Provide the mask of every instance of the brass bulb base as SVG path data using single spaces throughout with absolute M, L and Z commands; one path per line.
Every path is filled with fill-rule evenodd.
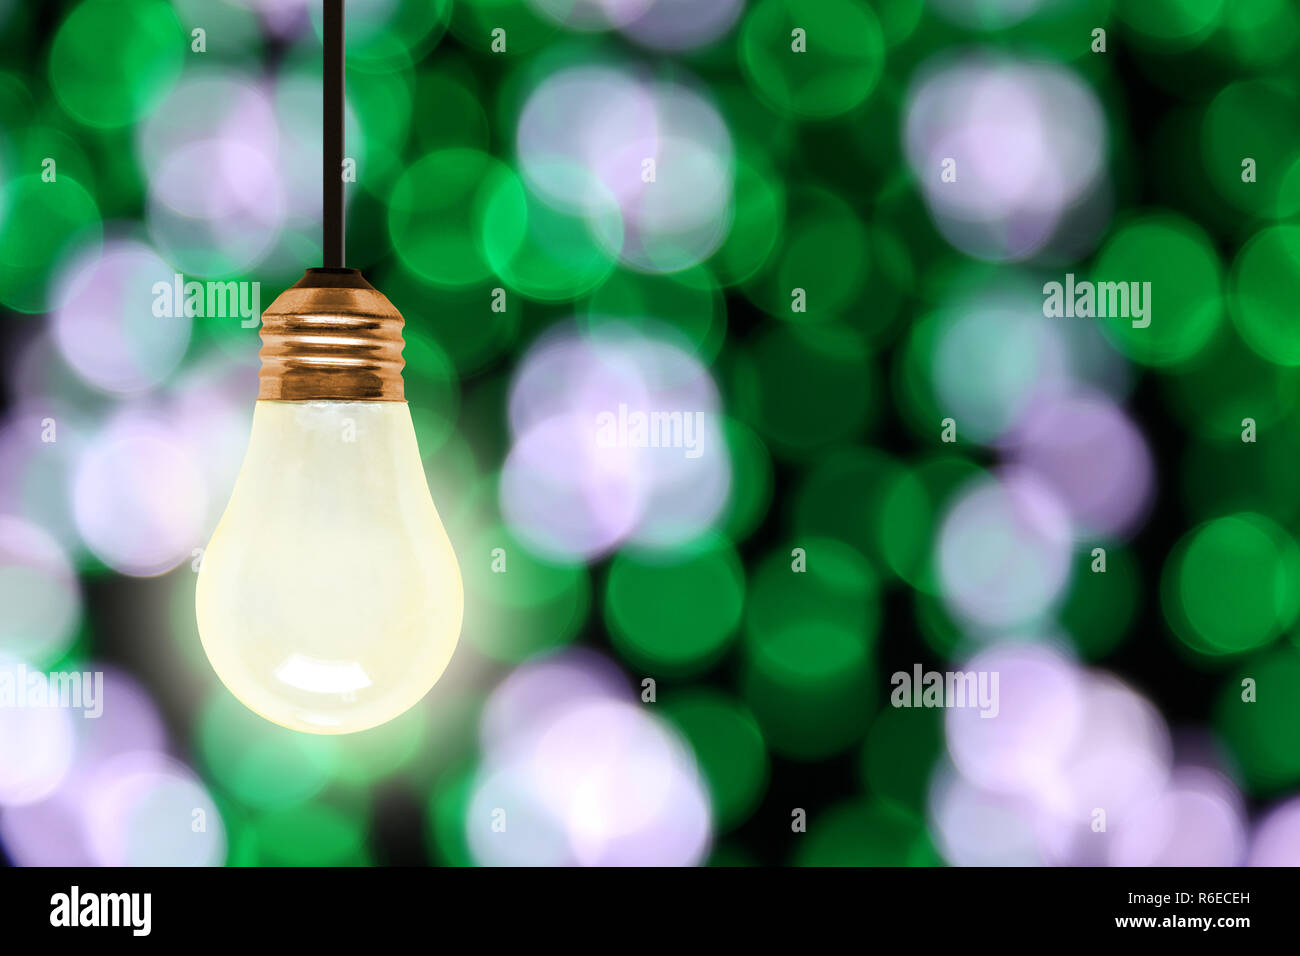
M 402 316 L 382 293 L 369 284 L 356 269 L 312 269 L 282 294 L 264 312 L 260 335 L 262 341 L 258 399 L 276 401 L 404 401 Z

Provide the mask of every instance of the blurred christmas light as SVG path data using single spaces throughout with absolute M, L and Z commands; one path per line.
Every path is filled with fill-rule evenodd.
M 1179 542 L 1165 567 L 1162 595 L 1166 617 L 1177 635 L 1192 648 L 1206 654 L 1236 653 L 1262 646 L 1289 629 L 1300 613 L 1300 547 L 1287 531 L 1261 515 L 1246 513 L 1219 517 L 1191 531 Z
M 688 865 L 699 862 L 707 851 L 711 830 L 708 798 L 689 750 L 671 729 L 632 702 L 629 694 L 603 675 L 599 657 L 546 658 L 519 671 L 494 691 L 483 722 L 489 743 L 463 823 L 471 851 L 478 862 L 490 865 Z M 557 678 L 570 691 L 562 697 L 554 696 Z
M 1210 866 L 1227 867 L 1240 865 L 1246 849 L 1246 833 L 1240 797 L 1223 777 L 1201 769 L 1183 769 L 1175 772 L 1167 788 L 1133 812 L 1132 817 L 1117 828 L 1110 856 L 1110 864 L 1120 866 Z
M 1036 475 L 1026 470 L 1011 468 L 995 478 L 978 480 L 962 488 L 944 519 L 936 546 L 936 559 L 943 595 L 952 609 L 979 627 L 996 630 L 1030 626 L 1049 612 L 1069 580 L 1072 533 L 1068 512 L 1055 491 Z
M 59 698 L 59 688 L 52 688 L 47 675 L 29 665 L 24 659 L 5 653 L 0 658 L 0 692 L 7 698 L 0 710 L 0 808 L 38 802 L 56 789 L 70 771 L 75 753 L 75 732 L 72 713 L 68 708 L 47 705 L 52 692 L 56 702 Z
M 604 66 L 574 66 L 542 80 L 523 106 L 515 136 L 520 165 L 527 182 L 546 201 L 571 214 L 585 216 L 607 253 L 644 272 L 674 272 L 702 261 L 722 243 L 729 227 L 733 173 L 733 149 L 729 131 L 714 107 L 698 93 L 680 84 L 646 81 L 630 71 Z
M 1274 808 L 1262 819 L 1255 829 L 1248 860 L 1248 866 L 1300 866 L 1300 800 L 1294 798 Z
M 50 49 L 50 83 L 64 108 L 82 122 L 99 127 L 118 127 L 145 117 L 179 77 L 187 44 L 172 6 L 162 0 L 84 0 L 63 19 Z
M 207 519 L 208 493 L 200 466 L 169 426 L 146 414 L 124 413 L 106 425 L 91 443 L 78 464 L 72 492 L 77 526 L 89 549 L 106 564 L 124 574 L 146 576 L 160 574 L 191 558 Z
M 189 344 L 193 319 L 185 301 L 172 295 L 176 272 L 148 246 L 129 240 L 108 240 L 102 249 L 74 260 L 60 278 L 56 295 L 58 307 L 53 317 L 54 336 L 65 359 L 90 384 L 109 393 L 137 393 L 162 384 L 179 365 Z M 159 284 L 167 292 L 165 311 L 160 315 Z
M 1139 430 L 1112 401 L 1100 395 L 1079 392 L 1038 402 L 1002 442 L 1012 460 L 1045 479 L 1063 502 L 1080 539 L 1114 538 L 1128 533 L 1144 518 L 1153 487 L 1153 458 Z
M 198 778 L 185 766 L 156 754 L 133 752 L 106 761 L 89 783 L 96 796 L 86 807 L 88 844 L 93 862 L 102 866 L 217 866 L 225 861 L 226 841 L 220 814 Z M 188 825 L 177 827 L 176 821 L 187 821 Z
M 1107 139 L 1103 113 L 1094 93 L 1071 72 L 1053 63 L 973 56 L 929 64 L 914 82 L 905 108 L 904 137 L 909 162 L 939 230 L 957 248 L 980 259 L 1016 262 L 1030 257 L 1045 247 L 1069 210 L 1086 199 L 1103 178 Z
M 79 584 L 71 564 L 57 541 L 39 526 L 18 517 L 0 514 L 0 606 L 6 607 L 6 617 L 0 624 L 0 653 L 40 665 L 57 660 L 69 648 L 81 619 L 81 597 Z
M 1117 227 L 1099 252 L 1092 272 L 1097 281 L 1128 282 L 1138 275 L 1154 289 L 1161 289 L 1159 303 L 1148 303 L 1153 313 L 1138 322 L 1127 315 L 1108 316 L 1101 320 L 1104 331 L 1119 350 L 1140 363 L 1159 366 L 1176 366 L 1190 361 L 1206 347 L 1217 332 L 1223 313 L 1222 269 L 1210 239 L 1200 227 L 1179 216 L 1161 212 L 1140 215 Z M 1164 321 L 1156 322 L 1154 311 L 1166 317 Z
M 702 672 L 720 659 L 739 625 L 744 601 L 744 572 L 736 553 L 724 539 L 714 538 L 685 546 L 671 556 L 625 552 L 616 557 L 610 568 L 605 598 L 606 621 L 615 647 L 628 662 L 662 675 L 679 677 Z
M 713 526 L 727 500 L 731 470 L 718 416 L 718 398 L 710 375 L 690 354 L 673 344 L 612 323 L 585 338 L 561 326 L 533 345 L 517 371 L 509 400 L 510 423 L 515 438 L 503 469 L 500 490 L 502 512 L 513 530 L 538 552 L 563 559 L 591 559 L 628 540 L 658 549 L 686 542 Z
M 749 6 L 740 29 L 740 63 L 756 92 L 776 109 L 796 115 L 825 118 L 845 113 L 860 104 L 876 87 L 884 68 L 884 38 L 872 7 L 847 0 L 828 0 L 810 7 L 795 0 L 762 0 Z

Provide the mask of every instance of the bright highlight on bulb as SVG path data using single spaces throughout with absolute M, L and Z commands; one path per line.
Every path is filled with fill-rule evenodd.
M 392 719 L 418 702 L 443 674 L 457 643 L 463 614 L 463 587 L 456 558 L 428 490 L 408 406 L 398 401 L 258 401 L 247 455 L 229 504 L 202 559 L 196 601 L 199 631 L 207 656 L 220 679 L 248 707 L 273 722 L 304 732 L 335 734 L 362 731 Z

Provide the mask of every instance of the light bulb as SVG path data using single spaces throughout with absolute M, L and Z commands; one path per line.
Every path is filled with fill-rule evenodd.
M 396 717 L 419 701 L 443 674 L 457 643 L 463 614 L 463 586 L 456 557 L 429 493 L 401 380 L 402 316 L 353 269 L 313 269 L 263 314 L 260 386 L 248 449 L 229 503 L 201 559 L 195 604 L 201 641 L 215 673 L 243 704 L 271 721 L 299 731 L 334 735 L 364 730 Z

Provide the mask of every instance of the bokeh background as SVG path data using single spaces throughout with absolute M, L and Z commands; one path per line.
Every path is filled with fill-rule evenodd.
M 418 707 L 376 731 L 335 739 L 296 734 L 264 722 L 237 703 L 207 668 L 194 624 L 195 567 L 238 473 L 256 392 L 258 332 L 229 317 L 155 317 L 142 290 L 174 276 L 261 282 L 263 307 L 319 258 L 320 7 L 302 0 L 0 0 L 0 292 L 5 366 L 0 451 L 0 668 L 105 673 L 104 714 L 0 707 L 0 849 L 10 864 L 1300 864 L 1300 497 L 1295 492 L 1300 453 L 1300 8 L 1290 0 L 359 0 L 348 3 L 348 258 L 406 315 L 406 386 L 428 477 L 466 576 L 466 627 L 452 669 Z M 589 449 L 590 420 L 618 407 L 706 412 L 701 455 L 670 449 Z M 890 674 L 916 666 L 998 672 L 1000 714 L 890 707 Z M 1152 282 L 1152 322 L 1044 317 L 1042 285 L 1066 276 Z

